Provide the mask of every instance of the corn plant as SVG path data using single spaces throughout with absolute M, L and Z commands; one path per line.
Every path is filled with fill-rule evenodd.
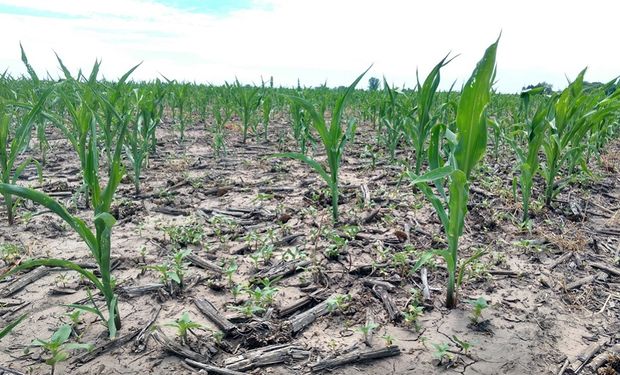
M 227 95 L 221 98 L 215 99 L 212 108 L 214 123 L 211 130 L 212 134 L 212 146 L 216 155 L 219 157 L 226 155 L 226 130 L 225 125 L 230 120 L 232 113 L 231 108 L 227 100 Z
M 243 134 L 243 143 L 246 143 L 249 128 L 254 126 L 256 112 L 261 102 L 259 94 L 260 88 L 258 87 L 252 87 L 242 86 L 238 80 L 235 80 L 232 91 L 233 97 L 237 105 L 237 112 L 242 122 Z
M 135 104 L 137 111 L 134 122 L 127 133 L 127 140 L 124 146 L 127 157 L 131 164 L 133 172 L 133 179 L 136 194 L 140 194 L 140 179 L 143 165 L 148 159 L 150 151 L 152 139 L 160 120 L 160 113 L 156 99 L 150 92 L 146 92 L 137 89 L 133 91 L 134 95 Z
M 263 83 L 263 92 L 261 96 L 262 115 L 263 135 L 265 142 L 268 138 L 268 130 L 270 119 L 271 113 L 273 108 L 273 104 L 271 90 L 264 87 Z
M 590 160 L 591 155 L 600 155 L 601 151 L 607 142 L 615 137 L 618 129 L 618 122 L 611 116 L 594 123 L 590 130 L 588 154 L 587 159 Z M 617 78 L 607 83 L 598 90 L 603 100 L 618 100 L 619 93 L 618 86 L 619 79 Z
M 107 212 L 101 212 L 95 216 L 94 223 L 96 230 L 94 234 L 81 219 L 72 215 L 61 205 L 52 198 L 43 193 L 31 189 L 8 184 L 0 184 L 0 192 L 4 194 L 10 194 L 21 197 L 42 205 L 63 219 L 80 237 L 86 243 L 97 263 L 101 278 L 97 277 L 92 271 L 87 270 L 72 262 L 60 259 L 44 259 L 28 260 L 3 274 L 0 278 L 5 278 L 19 271 L 40 266 L 57 267 L 69 269 L 75 271 L 93 283 L 97 290 L 101 292 L 105 299 L 108 313 L 107 325 L 111 337 L 115 337 L 117 329 L 120 329 L 121 325 L 117 302 L 117 297 L 114 292 L 114 282 L 111 276 L 111 268 L 110 257 L 111 253 L 110 244 L 111 230 L 115 222 L 114 217 Z M 111 199 L 116 181 L 120 181 L 120 172 L 118 177 L 111 176 L 112 184 L 107 186 L 103 194 L 107 198 L 103 200 Z M 97 307 L 91 308 L 84 306 L 75 306 L 90 312 L 94 312 L 103 319 L 103 312 Z
M 488 48 L 463 88 L 456 113 L 456 137 L 446 136 L 449 142 L 455 142 L 450 148 L 450 152 L 443 166 L 438 165 L 433 169 L 421 176 L 410 174 L 413 184 L 417 185 L 430 201 L 440 219 L 448 240 L 448 249 L 431 251 L 425 254 L 416 264 L 416 268 L 435 255 L 443 257 L 446 262 L 448 273 L 447 295 L 446 306 L 453 309 L 457 303 L 457 288 L 462 283 L 463 271 L 468 263 L 481 256 L 483 252 L 478 252 L 459 266 L 458 259 L 458 249 L 459 239 L 462 235 L 467 208 L 470 181 L 472 171 L 485 152 L 487 139 L 487 118 L 485 109 L 490 99 L 491 86 L 495 73 L 495 63 L 498 40 Z M 446 197 L 442 190 L 437 196 L 427 183 L 447 178 L 449 187 L 449 195 Z M 436 159 L 440 153 L 439 142 L 434 142 L 429 154 Z M 441 164 L 437 158 L 432 164 Z
M 390 157 L 390 161 L 394 162 L 395 158 L 396 150 L 403 137 L 405 128 L 409 117 L 403 114 L 404 109 L 398 100 L 398 96 L 403 94 L 390 86 L 385 77 L 384 78 L 384 86 L 385 98 L 382 103 L 380 113 L 381 125 L 380 130 L 385 130 L 381 133 L 380 142 L 386 146 Z
M 308 141 L 313 142 L 312 134 L 311 136 L 310 131 L 310 126 L 311 121 L 307 112 L 299 105 L 294 101 L 292 101 L 290 107 L 291 124 L 293 128 L 293 135 L 295 139 L 300 150 L 301 154 L 306 155 L 307 151 Z
M 182 144 L 185 140 L 185 131 L 187 124 L 187 117 L 186 113 L 189 102 L 189 93 L 190 85 L 189 83 L 181 84 L 175 81 L 171 81 L 164 77 L 171 85 L 171 89 L 173 113 L 173 118 L 176 117 L 177 123 L 177 127 L 179 131 L 179 139 Z
M 34 104 L 30 106 L 28 113 L 18 123 L 13 133 L 11 130 L 11 116 L 8 112 L 7 103 L 0 101 L 0 182 L 6 184 L 15 184 L 28 165 L 35 165 L 38 170 L 39 176 L 41 176 L 41 171 L 39 163 L 33 158 L 29 157 L 22 161 L 18 161 L 18 157 L 28 147 L 31 137 L 32 129 L 35 121 L 39 116 L 48 97 L 54 88 L 51 87 L 44 91 Z M 3 193 L 8 219 L 9 226 L 14 224 L 14 204 L 12 195 L 9 193 Z M 21 105 L 25 108 L 29 105 Z
M 151 86 L 151 90 L 153 97 L 153 101 L 157 110 L 154 111 L 155 115 L 155 120 L 156 118 L 158 123 L 163 117 L 163 113 L 165 104 L 165 100 L 168 95 L 169 90 L 169 86 L 165 85 L 161 80 L 157 79 Z M 157 140 L 156 131 L 153 131 L 151 135 L 151 142 L 150 155 L 156 153 L 157 144 Z
M 283 157 L 295 159 L 305 162 L 319 174 L 329 186 L 332 200 L 332 215 L 334 222 L 338 222 L 338 198 L 339 200 L 338 174 L 341 160 L 346 144 L 354 136 L 356 124 L 353 118 L 349 122 L 346 130 L 344 133 L 341 126 L 341 120 L 346 100 L 362 78 L 370 68 L 370 67 L 352 83 L 338 99 L 333 110 L 330 124 L 328 129 L 323 112 L 316 109 L 311 103 L 304 99 L 299 97 L 289 97 L 307 112 L 308 112 L 312 120 L 312 124 L 324 146 L 327 156 L 328 168 L 329 172 L 317 161 L 301 153 L 288 152 L 272 155 L 275 157 Z
M 416 101 L 417 105 L 414 115 L 414 120 L 412 125 L 405 128 L 410 140 L 414 146 L 416 154 L 416 160 L 415 171 L 416 175 L 420 175 L 422 163 L 426 160 L 427 151 L 425 148 L 430 132 L 436 121 L 436 117 L 433 113 L 435 98 L 440 81 L 440 72 L 441 68 L 447 65 L 453 59 L 447 60 L 449 56 L 446 56 L 433 68 L 422 84 L 420 83 L 418 74 L 416 73 L 417 80 Z
M 547 117 L 549 110 L 549 102 L 545 100 L 540 103 L 531 119 L 528 115 L 529 111 L 529 105 L 531 96 L 542 93 L 542 87 L 528 90 L 521 92 L 524 129 L 515 131 L 515 133 L 524 133 L 527 144 L 527 149 L 523 150 L 518 142 L 518 134 L 513 134 L 508 137 L 508 141 L 511 145 L 517 156 L 519 163 L 520 174 L 519 178 L 522 200 L 522 222 L 526 224 L 529 219 L 529 208 L 533 184 L 533 180 L 539 168 L 539 154 L 549 123 Z
M 142 63 L 139 63 L 126 72 L 118 81 L 112 84 L 98 82 L 97 77 L 98 71 L 93 70 L 87 84 L 97 100 L 95 101 L 101 104 L 92 109 L 100 125 L 101 133 L 103 136 L 105 153 L 108 163 L 112 163 L 114 148 L 114 142 L 117 134 L 117 130 L 127 127 L 134 115 L 133 112 L 134 103 L 127 99 L 131 99 L 132 88 L 126 83 L 129 77 Z

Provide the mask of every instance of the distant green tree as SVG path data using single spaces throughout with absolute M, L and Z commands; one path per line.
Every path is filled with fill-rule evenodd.
M 369 78 L 369 82 L 368 87 L 370 91 L 377 91 L 379 87 L 380 82 L 378 78 L 374 77 L 370 77 L 372 78 Z
M 544 81 L 534 85 L 531 84 L 527 86 L 522 88 L 522 91 L 526 91 L 532 89 L 542 87 L 543 89 L 543 94 L 548 95 L 552 93 L 553 91 L 553 87 L 552 85 Z

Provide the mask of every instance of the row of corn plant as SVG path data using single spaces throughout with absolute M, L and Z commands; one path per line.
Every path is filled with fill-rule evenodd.
M 545 156 L 545 162 L 541 164 L 541 172 L 545 180 L 545 205 L 551 206 L 552 201 L 571 180 L 576 166 L 580 164 L 585 169 L 586 136 L 594 126 L 617 114 L 620 103 L 620 91 L 616 90 L 611 95 L 602 97 L 591 94 L 584 90 L 584 76 L 586 71 L 585 68 L 569 86 L 553 99 L 552 115 L 548 134 L 544 137 L 542 146 Z M 557 179 L 563 168 L 567 175 L 561 179 Z
M 122 120 L 125 114 L 119 114 L 111 103 L 100 96 L 93 94 L 99 63 L 95 63 L 93 71 L 88 79 L 81 80 L 81 74 L 75 80 L 62 64 L 63 70 L 68 79 L 64 83 L 71 85 L 72 92 L 62 85 L 54 86 L 63 98 L 72 119 L 72 125 L 78 133 L 71 142 L 77 149 L 81 160 L 83 178 L 94 213 L 93 223 L 94 231 L 80 218 L 70 214 L 64 206 L 49 196 L 36 190 L 7 183 L 0 183 L 0 193 L 4 196 L 16 196 L 33 201 L 47 208 L 67 223 L 87 245 L 98 266 L 99 276 L 73 262 L 61 259 L 37 259 L 24 261 L 4 274 L 3 278 L 23 270 L 40 266 L 59 267 L 75 271 L 91 282 L 101 294 L 105 302 L 105 310 L 96 304 L 93 294 L 89 290 L 91 305 L 77 305 L 73 307 L 97 314 L 107 326 L 110 337 L 115 337 L 121 326 L 121 321 L 114 281 L 111 274 L 111 233 L 116 220 L 110 213 L 111 204 L 124 172 L 122 161 L 122 151 L 127 129 L 127 121 Z M 118 127 L 114 132 L 114 140 L 108 144 L 108 140 L 104 140 L 105 146 L 113 148 L 108 166 L 107 182 L 102 184 L 100 168 L 100 154 L 101 144 L 99 136 L 110 124 L 102 125 L 96 120 L 107 118 L 95 112 L 105 107 L 111 111 Z M 34 115 L 31 110 L 21 123 L 28 124 Z M 64 122 L 55 118 L 61 128 Z

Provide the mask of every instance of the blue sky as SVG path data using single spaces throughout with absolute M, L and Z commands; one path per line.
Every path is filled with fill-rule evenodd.
M 157 0 L 156 2 L 166 6 L 188 12 L 225 16 L 231 12 L 243 9 L 250 9 L 257 6 L 250 0 Z M 0 3 L 0 14 L 32 16 L 40 17 L 59 18 L 64 18 L 68 19 L 77 17 L 61 12 L 48 9 L 44 10 L 40 9 L 35 6 L 27 6 L 17 3 Z
M 159 0 L 158 2 L 171 7 L 195 13 L 215 14 L 222 15 L 230 14 L 230 12 L 242 9 L 250 9 L 254 6 L 251 0 L 175 0 Z
M 447 89 L 453 81 L 462 82 L 467 78 L 486 47 L 502 32 L 497 58 L 498 70 L 496 88 L 504 92 L 516 92 L 524 85 L 546 80 L 558 88 L 588 65 L 587 80 L 606 81 L 620 74 L 620 53 L 617 47 L 616 18 L 620 8 L 613 0 L 601 0 L 588 4 L 576 0 L 554 1 L 437 0 L 431 1 L 385 0 L 135 0 L 0 0 L 0 27 L 3 32 L 0 41 L 0 72 L 6 69 L 15 74 L 24 74 L 19 52 L 19 42 L 24 45 L 32 65 L 42 75 L 59 76 L 59 71 L 54 52 L 58 53 L 71 70 L 88 69 L 97 57 L 103 60 L 101 71 L 108 78 L 118 77 L 138 62 L 145 61 L 132 76 L 137 79 L 154 79 L 162 75 L 176 79 L 220 84 L 238 77 L 241 81 L 259 83 L 262 77 L 274 76 L 276 85 L 295 85 L 298 77 L 304 85 L 346 85 L 370 65 L 374 64 L 368 76 L 383 77 L 398 85 L 414 86 L 416 69 L 424 76 L 447 52 L 460 55 L 443 70 L 442 87 Z

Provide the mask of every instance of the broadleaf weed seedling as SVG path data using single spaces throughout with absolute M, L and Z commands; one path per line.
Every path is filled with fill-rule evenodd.
M 434 349 L 433 354 L 432 352 L 433 357 L 439 360 L 439 365 L 443 364 L 445 362 L 443 361 L 451 362 L 454 356 L 449 352 L 450 346 L 446 343 L 442 343 L 438 344 L 436 343 L 432 343 L 432 345 Z
M 55 374 L 56 365 L 69 359 L 71 350 L 92 350 L 92 344 L 74 343 L 68 342 L 73 328 L 68 324 L 63 325 L 54 332 L 49 340 L 35 339 L 30 346 L 35 347 L 40 347 L 48 355 L 44 362 L 51 367 L 51 374 Z
M 187 311 L 184 311 L 180 317 L 173 322 L 166 324 L 166 326 L 175 328 L 177 330 L 177 334 L 181 341 L 183 345 L 188 345 L 188 333 L 193 333 L 192 330 L 197 329 L 202 329 L 203 325 L 199 323 L 192 321 Z
M 476 325 L 480 324 L 483 310 L 487 308 L 488 306 L 487 301 L 482 297 L 477 298 L 479 299 L 474 300 L 470 300 L 469 303 L 473 307 L 472 314 L 469 318 L 472 324 Z
M 347 309 L 352 298 L 351 295 L 347 294 L 341 295 L 343 294 L 339 294 L 327 300 L 327 311 L 332 312 L 338 311 L 342 313 Z

